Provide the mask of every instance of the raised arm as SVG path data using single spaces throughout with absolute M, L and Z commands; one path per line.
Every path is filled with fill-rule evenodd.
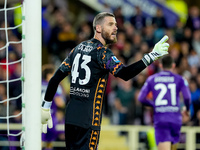
M 152 51 L 152 52 L 149 53 L 144 55 L 144 57 L 139 61 L 128 66 L 123 66 L 121 70 L 119 70 L 119 71 L 115 76 L 120 78 L 126 81 L 134 77 L 138 74 L 148 66 L 156 60 L 165 55 L 169 53 L 168 52 L 169 44 L 165 42 L 168 40 L 168 36 L 165 35 L 154 47 Z

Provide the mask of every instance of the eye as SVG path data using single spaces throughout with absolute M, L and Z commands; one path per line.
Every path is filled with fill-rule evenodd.
M 111 22 L 110 21 L 109 26 L 112 26 L 114 24 Z

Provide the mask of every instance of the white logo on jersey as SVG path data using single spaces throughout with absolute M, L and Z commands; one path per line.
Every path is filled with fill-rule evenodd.
M 73 95 L 83 97 L 87 97 L 88 98 L 90 93 L 90 89 L 85 89 L 73 87 L 71 87 L 70 90 L 70 94 Z
M 78 48 L 79 50 L 87 52 L 89 52 L 94 48 L 92 46 L 88 46 L 81 44 L 80 44 Z

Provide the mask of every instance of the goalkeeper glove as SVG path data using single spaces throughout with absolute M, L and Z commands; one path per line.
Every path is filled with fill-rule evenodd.
M 149 53 L 144 55 L 143 59 L 142 59 L 146 66 L 148 66 L 154 61 L 167 54 L 168 54 L 169 43 L 168 45 L 168 43 L 164 43 L 168 40 L 168 36 L 166 35 L 157 43 L 156 44 L 153 49 L 152 52 Z
M 42 103 L 41 112 L 41 116 L 42 130 L 43 133 L 47 133 L 47 126 L 50 128 L 54 127 L 53 126 L 53 124 L 51 114 L 50 109 L 52 102 L 49 102 L 44 100 Z

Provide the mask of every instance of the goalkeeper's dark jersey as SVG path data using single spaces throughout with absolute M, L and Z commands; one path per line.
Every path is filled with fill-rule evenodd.
M 90 39 L 92 40 L 85 41 L 76 46 L 70 53 L 68 57 L 64 61 L 59 68 L 62 72 L 66 74 L 70 74 L 71 83 L 70 88 L 70 101 L 66 108 L 66 123 L 75 125 L 80 126 L 86 128 L 90 127 L 96 130 L 100 129 L 101 120 L 104 94 L 106 87 L 109 73 L 113 74 L 114 76 L 123 68 L 123 64 L 117 59 L 109 48 L 103 46 L 101 42 L 95 39 Z

